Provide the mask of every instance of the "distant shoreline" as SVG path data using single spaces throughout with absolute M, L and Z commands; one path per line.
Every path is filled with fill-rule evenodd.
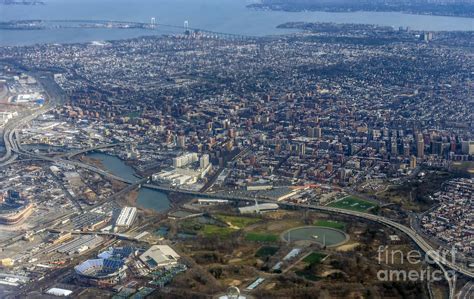
M 350 5 L 332 6 L 313 4 L 306 5 L 288 2 L 286 3 L 272 3 L 272 0 L 263 0 L 261 4 L 251 4 L 247 5 L 248 8 L 255 9 L 278 11 L 293 12 L 314 11 L 336 13 L 372 12 L 395 12 L 414 15 L 427 16 L 440 16 L 466 18 L 474 18 L 474 5 L 441 5 L 425 7 L 420 5 L 421 6 L 408 7 L 400 5 L 389 6 L 383 5 Z
M 19 5 L 28 6 L 41 5 L 45 5 L 45 2 L 41 1 L 34 1 L 36 0 L 30 1 L 16 1 L 0 0 L 0 6 L 3 5 L 8 6 Z

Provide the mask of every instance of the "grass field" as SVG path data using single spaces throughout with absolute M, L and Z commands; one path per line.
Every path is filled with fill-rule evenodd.
M 304 262 L 310 265 L 315 264 L 319 264 L 326 256 L 325 254 L 316 252 L 313 252 L 307 256 L 303 259 L 303 263 Z
M 275 242 L 278 240 L 278 236 L 273 234 L 257 233 L 250 232 L 245 235 L 245 239 L 249 241 L 266 242 Z
M 245 217 L 236 216 L 220 215 L 216 215 L 216 218 L 223 222 L 228 223 L 239 228 L 244 228 L 248 226 L 256 223 L 260 221 L 261 220 L 257 218 Z
M 263 246 L 257 251 L 255 255 L 256 257 L 265 258 L 265 257 L 274 255 L 279 249 L 278 247 L 270 246 Z
M 338 208 L 356 211 L 363 212 L 364 212 L 371 208 L 376 206 L 376 204 L 369 202 L 353 196 L 349 196 L 339 201 L 338 201 L 330 203 L 328 206 Z
M 345 230 L 345 223 L 336 221 L 328 220 L 316 220 L 314 223 L 314 225 L 319 226 L 333 228 L 341 230 Z
M 214 225 L 207 224 L 203 226 L 203 227 L 200 231 L 200 233 L 204 236 L 209 237 L 213 236 L 226 237 L 230 235 L 232 233 L 236 231 L 236 230 L 229 227 L 222 227 Z

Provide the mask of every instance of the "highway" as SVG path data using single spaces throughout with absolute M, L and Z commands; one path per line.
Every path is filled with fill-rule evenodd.
M 104 149 L 119 146 L 124 145 L 124 143 L 114 143 L 110 144 L 103 144 L 88 148 L 79 150 L 72 152 L 64 154 L 59 155 L 56 157 L 65 157 L 68 159 L 78 155 L 85 154 L 85 153 L 101 149 Z
M 474 282 L 467 282 L 461 290 L 459 294 L 459 299 L 470 299 L 474 298 Z
M 3 167 L 15 161 L 18 157 L 17 153 L 20 149 L 20 143 L 16 144 L 14 139 L 16 134 L 16 130 L 20 128 L 39 116 L 52 110 L 63 97 L 59 91 L 58 93 L 58 87 L 52 84 L 51 79 L 41 78 L 41 75 L 38 73 L 34 75 L 37 79 L 38 84 L 41 84 L 46 94 L 48 101 L 45 105 L 37 108 L 27 110 L 22 112 L 16 117 L 6 123 L 3 132 L 3 139 L 5 147 L 5 152 L 0 158 L 0 167 Z

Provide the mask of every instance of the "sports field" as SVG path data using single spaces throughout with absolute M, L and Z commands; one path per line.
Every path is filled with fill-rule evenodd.
M 349 196 L 347 197 L 342 199 L 331 203 L 327 206 L 338 208 L 356 211 L 363 212 L 367 211 L 367 210 L 376 206 L 378 206 L 376 204 L 369 202 L 353 196 Z

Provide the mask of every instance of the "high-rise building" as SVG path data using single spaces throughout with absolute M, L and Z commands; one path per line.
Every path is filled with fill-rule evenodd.
M 233 148 L 233 142 L 232 140 L 228 140 L 225 144 L 226 145 L 226 149 L 227 151 L 231 151 Z
M 306 148 L 304 143 L 300 143 L 302 144 L 299 144 L 298 149 L 299 155 L 304 156 L 306 153 Z
M 423 158 L 424 156 L 424 141 L 422 140 L 418 140 L 417 143 L 417 157 L 419 158 Z
M 410 158 L 410 168 L 412 169 L 416 168 L 417 164 L 417 160 L 415 156 L 412 155 Z
M 251 155 L 249 159 L 250 166 L 251 164 L 252 166 L 256 164 L 256 157 L 255 155 Z
M 331 172 L 333 171 L 333 165 L 330 161 L 326 166 L 326 171 Z
M 404 156 L 406 157 L 410 156 L 410 148 L 409 144 L 404 144 L 403 150 L 404 152 Z
M 187 165 L 195 162 L 199 160 L 198 159 L 197 153 L 189 153 L 184 155 L 176 157 L 172 159 L 173 163 L 173 166 L 177 168 L 183 167 Z
M 275 146 L 275 154 L 279 154 L 281 150 L 281 144 L 279 143 L 278 142 Z
M 396 142 L 392 142 L 391 145 L 391 154 L 395 156 L 399 155 L 398 154 L 398 146 Z
M 207 154 L 203 154 L 200 158 L 200 167 L 201 169 L 205 169 L 209 164 L 209 155 Z
M 463 141 L 461 147 L 462 153 L 465 154 L 470 155 L 474 155 L 474 141 Z
M 315 133 L 314 133 L 316 138 L 320 138 L 318 139 L 322 138 L 322 129 L 320 127 L 316 127 L 315 129 Z
M 426 42 L 430 42 L 433 38 L 433 32 L 425 32 L 420 35 L 420 39 Z
M 235 130 L 234 128 L 230 128 L 228 131 L 228 136 L 231 138 L 235 138 L 236 134 L 235 135 Z
M 180 148 L 185 148 L 186 146 L 186 139 L 184 135 L 179 135 L 177 138 L 177 146 Z
M 431 142 L 431 151 L 433 155 L 442 155 L 443 151 L 443 143 L 440 141 L 435 141 Z
M 346 176 L 347 172 L 345 168 L 340 168 L 339 171 L 339 177 L 340 181 L 344 182 L 346 180 Z

